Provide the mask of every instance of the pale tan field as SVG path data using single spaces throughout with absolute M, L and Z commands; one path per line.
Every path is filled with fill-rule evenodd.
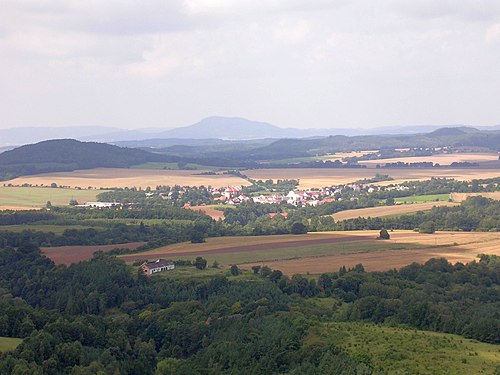
M 500 177 L 500 169 L 448 168 L 388 168 L 372 169 L 366 168 L 352 169 L 342 168 L 334 169 L 318 168 L 314 169 L 296 168 L 288 169 L 269 169 L 247 170 L 242 172 L 251 178 L 264 180 L 269 179 L 296 179 L 300 180 L 299 187 L 304 189 L 351 183 L 366 178 L 371 178 L 377 174 L 386 174 L 394 178 L 394 180 L 377 183 L 379 185 L 386 185 L 408 181 L 427 180 L 433 177 L 440 177 L 453 178 L 459 180 L 466 180 L 492 178 Z
M 227 186 L 250 185 L 247 181 L 238 177 L 225 175 L 196 175 L 201 171 L 166 170 L 103 168 L 84 170 L 69 172 L 50 173 L 31 176 L 20 177 L 3 183 L 8 184 L 21 185 L 25 183 L 36 185 L 49 185 L 54 182 L 62 186 L 77 187 L 88 188 L 86 187 L 98 188 L 125 187 L 147 188 L 148 186 L 153 188 L 158 185 L 205 186 L 220 187 Z
M 444 232 L 427 235 L 409 232 L 398 231 L 398 233 L 391 231 L 391 239 L 387 241 L 388 245 L 400 243 L 403 249 L 394 249 L 357 253 L 350 253 L 311 257 L 307 257 L 241 264 L 241 268 L 250 268 L 255 265 L 266 265 L 273 269 L 277 269 L 288 275 L 309 273 L 314 274 L 336 271 L 343 266 L 351 268 L 360 263 L 369 271 L 386 271 L 392 269 L 398 269 L 414 262 L 423 263 L 432 258 L 445 258 L 452 263 L 460 262 L 465 263 L 476 260 L 478 254 L 500 255 L 500 233 Z M 405 246 L 412 243 L 416 246 L 413 248 Z
M 333 161 L 338 160 L 343 160 L 346 158 L 356 157 L 360 157 L 365 155 L 375 153 L 379 151 L 377 150 L 365 150 L 367 151 L 362 151 L 342 152 L 326 155 L 321 157 L 322 160 L 329 160 Z
M 440 154 L 428 156 L 416 157 L 389 158 L 385 159 L 373 160 L 360 161 L 359 164 L 363 164 L 369 167 L 375 167 L 377 164 L 382 165 L 386 163 L 390 163 L 403 162 L 407 163 L 424 162 L 432 162 L 440 164 L 442 166 L 449 165 L 454 162 L 465 162 L 478 163 L 480 164 L 486 162 L 497 161 L 500 156 L 496 153 L 458 153 L 456 154 Z
M 218 219 L 224 220 L 224 212 L 220 210 L 215 209 L 216 206 L 192 206 L 188 208 L 195 211 L 201 211 L 215 220 L 220 220 Z
M 360 209 L 345 210 L 331 215 L 335 221 L 339 221 L 357 218 L 360 217 L 364 218 L 373 217 L 380 217 L 391 216 L 430 210 L 434 207 L 458 205 L 457 203 L 442 201 L 437 202 L 423 203 L 409 204 L 405 204 L 390 206 L 373 207 Z
M 452 193 L 451 196 L 453 201 L 456 202 L 461 202 L 467 199 L 467 197 L 474 196 L 484 196 L 482 197 L 493 199 L 500 200 L 500 192 L 485 192 L 481 193 Z

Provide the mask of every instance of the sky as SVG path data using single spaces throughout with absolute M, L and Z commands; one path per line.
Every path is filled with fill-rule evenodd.
M 285 127 L 308 128 L 363 128 L 404 125 L 500 125 L 500 0 L 269 0 L 0 0 L 0 128 L 31 126 L 109 126 L 125 128 L 169 128 L 188 125 L 208 116 L 237 116 Z

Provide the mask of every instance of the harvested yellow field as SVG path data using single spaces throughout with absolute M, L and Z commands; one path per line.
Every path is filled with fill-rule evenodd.
M 358 157 L 360 157 L 368 154 L 372 154 L 378 152 L 378 150 L 365 150 L 367 151 L 362 151 L 342 152 L 326 155 L 320 158 L 326 161 L 327 160 L 335 161 L 336 160 L 343 160 L 347 158 Z
M 451 197 L 454 202 L 461 202 L 472 196 L 484 196 L 482 197 L 493 199 L 500 200 L 500 192 L 484 192 L 482 193 L 453 193 L 452 192 Z
M 49 185 L 53 182 L 61 186 L 88 188 L 89 187 L 98 189 L 116 187 L 122 188 L 127 187 L 145 188 L 149 186 L 153 188 L 159 185 L 204 186 L 220 187 L 229 186 L 249 185 L 249 182 L 239 177 L 227 175 L 201 175 L 199 171 L 137 169 L 115 168 L 97 168 L 99 169 L 82 170 L 67 172 L 48 173 L 39 175 L 19 177 L 3 183 L 7 184 L 20 185 L 27 183 L 33 185 Z
M 190 209 L 196 211 L 200 211 L 211 217 L 211 218 L 215 220 L 220 220 L 218 219 L 224 220 L 224 212 L 215 208 L 218 206 L 208 205 L 210 206 L 193 206 L 187 207 Z
M 385 185 L 405 182 L 406 181 L 418 181 L 427 180 L 433 177 L 440 177 L 453 178 L 459 180 L 483 179 L 500 177 L 500 169 L 458 168 L 382 168 L 378 169 L 360 168 L 333 168 L 329 169 L 325 168 L 291 168 L 287 169 L 268 169 L 248 170 L 243 172 L 250 178 L 259 180 L 274 179 L 298 179 L 300 188 L 304 189 L 352 183 L 359 180 L 367 178 L 373 178 L 377 174 L 387 174 L 395 180 L 376 183 L 379 185 Z
M 496 153 L 457 153 L 455 154 L 440 154 L 428 156 L 414 157 L 391 158 L 374 160 L 368 160 L 359 162 L 359 164 L 363 164 L 369 167 L 375 167 L 377 164 L 382 165 L 388 163 L 405 162 L 405 163 L 428 162 L 432 162 L 437 163 L 442 166 L 449 165 L 454 162 L 461 162 L 482 163 L 494 161 L 498 161 L 499 155 Z
M 430 210 L 434 207 L 458 205 L 457 203 L 442 201 L 423 203 L 409 204 L 405 204 L 390 206 L 373 207 L 360 209 L 345 210 L 331 215 L 335 221 L 339 221 L 352 219 L 360 217 L 364 218 L 373 217 L 381 217 L 399 215 L 421 211 L 426 211 Z

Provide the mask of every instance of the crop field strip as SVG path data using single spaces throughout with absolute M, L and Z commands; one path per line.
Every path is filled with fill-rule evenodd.
M 500 192 L 483 192 L 481 193 L 453 193 L 451 194 L 453 202 L 461 202 L 472 196 L 484 196 L 482 197 L 493 199 L 500 200 Z
M 99 189 L 102 188 L 123 188 L 128 187 L 145 188 L 149 186 L 153 188 L 159 185 L 202 186 L 222 187 L 226 186 L 251 185 L 248 181 L 236 176 L 226 175 L 202 175 L 200 171 L 139 169 L 119 168 L 98 168 L 96 169 L 84 170 L 69 172 L 62 172 L 41 174 L 32 176 L 23 176 L 3 183 L 9 184 L 20 185 L 26 183 L 33 185 L 49 185 L 53 182 L 59 185 L 65 186 L 85 188 L 90 187 Z
M 360 217 L 364 218 L 373 217 L 371 218 L 380 217 L 395 216 L 405 214 L 414 213 L 420 211 L 426 211 L 430 210 L 434 207 L 449 206 L 454 206 L 459 204 L 457 203 L 442 201 L 426 203 L 405 204 L 390 206 L 382 206 L 358 209 L 345 210 L 331 215 L 335 221 L 339 221 L 357 218 Z
M 365 165 L 370 168 L 374 168 L 377 164 L 382 165 L 389 163 L 396 163 L 398 162 L 411 163 L 430 162 L 437 163 L 442 166 L 449 165 L 454 162 L 464 162 L 477 163 L 481 164 L 494 161 L 498 161 L 499 155 L 496 153 L 454 153 L 452 154 L 439 154 L 427 156 L 403 157 L 360 161 L 359 164 Z

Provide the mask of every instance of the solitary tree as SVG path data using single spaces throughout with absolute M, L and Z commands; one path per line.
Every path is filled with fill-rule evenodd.
M 201 257 L 197 257 L 194 263 L 194 264 L 196 268 L 202 270 L 206 268 L 207 264 L 207 260 Z
M 385 240 L 390 239 L 390 235 L 386 229 L 382 229 L 380 232 L 379 237 L 379 239 L 383 239 Z
M 239 275 L 240 271 L 237 265 L 232 265 L 230 269 L 231 274 L 234 276 L 235 276 Z

